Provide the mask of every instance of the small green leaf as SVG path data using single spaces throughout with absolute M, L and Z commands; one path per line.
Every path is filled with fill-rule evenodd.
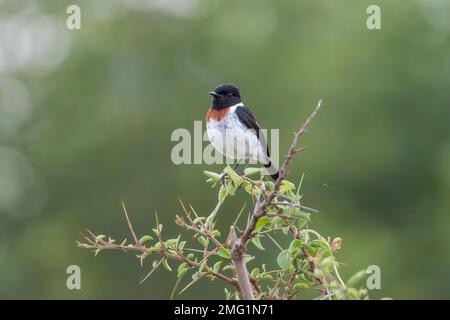
M 251 261 L 255 259 L 255 256 L 248 255 L 244 255 L 243 260 L 244 258 L 245 263 L 249 263 Z
M 322 268 L 327 269 L 331 269 L 333 266 L 334 261 L 334 257 L 333 256 L 330 256 L 326 257 L 322 260 L 319 263 L 319 267 Z
M 227 259 L 231 259 L 231 255 L 230 250 L 225 248 L 226 247 L 221 247 L 218 251 L 218 255 L 222 257 Z
M 160 224 L 157 226 L 159 227 L 151 230 L 155 233 L 155 235 L 159 237 L 161 231 L 162 231 L 163 226 L 164 225 Z
M 352 300 L 357 300 L 361 299 L 359 297 L 358 291 L 354 288 L 348 288 L 347 291 L 347 296 Z
M 167 240 L 166 240 L 164 244 L 165 246 L 166 247 L 171 249 L 175 248 L 178 241 L 178 239 L 169 239 Z
M 204 246 L 205 246 L 207 241 L 205 237 L 203 236 L 199 236 L 197 239 L 200 244 Z
M 289 191 L 293 191 L 291 190 L 295 189 L 295 185 L 293 183 L 286 180 L 283 180 L 279 190 L 280 193 L 287 193 Z
M 215 181 L 219 181 L 221 177 L 221 175 L 213 172 L 207 171 L 203 171 L 204 174 L 209 178 Z
M 267 225 L 270 221 L 271 218 L 269 217 L 262 217 L 260 218 L 259 218 L 255 226 L 255 232 L 257 232 L 261 231 L 263 227 Z
M 293 254 L 295 253 L 302 248 L 302 244 L 301 240 L 297 239 L 294 239 L 290 244 L 289 249 L 292 255 Z
M 153 253 L 159 251 L 159 250 L 160 249 L 155 246 L 151 246 L 153 247 L 149 247 L 147 251 L 149 253 Z
M 143 244 L 147 241 L 153 240 L 153 237 L 152 237 L 148 235 L 146 235 L 142 236 L 139 240 L 139 243 Z
M 223 267 L 223 271 L 233 270 L 234 269 L 233 265 L 229 264 L 228 264 Z
M 298 283 L 294 284 L 293 288 L 296 289 L 305 289 L 309 288 L 308 284 L 304 283 Z
M 188 270 L 188 266 L 187 263 L 184 262 L 182 263 L 178 266 L 178 272 L 177 277 L 179 278 L 183 277 Z
M 206 217 L 198 217 L 194 219 L 193 222 L 196 223 L 200 222 L 206 219 Z
M 262 279 L 265 280 L 273 280 L 273 278 L 271 274 L 264 274 L 266 275 L 262 276 Z
M 220 261 L 216 262 L 213 266 L 213 270 L 214 272 L 218 272 L 220 269 L 221 265 L 223 262 L 224 261 Z
M 362 280 L 367 276 L 367 272 L 365 269 L 359 271 L 353 275 L 348 279 L 347 284 L 348 287 L 352 287 L 354 286 Z
M 271 181 L 267 181 L 269 180 L 265 181 L 265 190 L 272 190 L 273 186 L 274 188 L 274 183 Z
M 263 251 L 266 249 L 262 246 L 262 245 L 260 241 L 260 238 L 258 237 L 253 237 L 251 240 L 254 245 L 259 249 Z
M 169 271 L 172 272 L 172 270 L 169 265 L 167 261 L 167 259 L 164 259 L 162 263 L 165 268 Z
M 254 268 L 251 272 L 251 274 L 250 274 L 252 278 L 257 278 L 260 272 L 259 268 Z
M 194 258 L 194 254 L 193 253 L 189 253 L 186 257 L 187 259 L 192 260 Z
M 99 241 L 103 240 L 106 236 L 104 235 L 98 235 L 97 237 L 96 235 L 96 240 Z
M 232 181 L 231 183 L 227 182 L 225 185 L 227 189 L 228 194 L 232 196 L 234 196 L 237 189 L 237 187 Z
M 298 227 L 299 229 L 303 229 L 305 227 L 309 220 L 309 216 L 307 219 L 306 215 L 304 218 L 300 219 L 299 220 Z
M 277 260 L 278 265 L 283 269 L 287 269 L 289 267 L 290 259 L 290 253 L 288 249 L 285 249 L 278 255 Z
M 197 270 L 196 272 L 192 274 L 192 278 L 193 280 L 197 280 L 200 276 L 199 272 Z
M 262 172 L 263 169 L 261 168 L 256 168 L 251 167 L 244 169 L 244 175 L 247 176 L 255 175 L 256 174 Z
M 242 177 L 238 174 L 229 166 L 227 166 L 224 170 L 224 172 L 228 175 L 232 182 L 233 182 L 234 186 L 239 186 L 242 182 Z

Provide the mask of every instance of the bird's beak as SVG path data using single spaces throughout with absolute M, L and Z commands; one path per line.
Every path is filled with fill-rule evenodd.
M 210 95 L 216 98 L 219 97 L 219 94 L 215 93 L 217 92 L 212 91 L 208 93 L 210 94 L 208 95 Z

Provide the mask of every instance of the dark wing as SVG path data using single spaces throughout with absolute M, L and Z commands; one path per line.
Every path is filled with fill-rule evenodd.
M 249 129 L 250 129 L 254 130 L 262 146 L 265 146 L 266 152 L 268 156 L 270 156 L 269 151 L 269 149 L 266 141 L 264 136 L 263 134 L 260 138 L 260 127 L 250 109 L 244 106 L 238 106 L 235 111 L 236 114 L 241 122 Z
M 241 122 L 249 129 L 255 130 L 254 131 L 259 139 L 259 135 L 260 127 L 250 109 L 244 106 L 238 106 L 235 111 L 236 114 Z

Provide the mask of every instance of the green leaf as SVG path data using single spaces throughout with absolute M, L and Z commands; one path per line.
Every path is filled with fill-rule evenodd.
M 229 177 L 233 183 L 236 187 L 240 185 L 242 182 L 242 177 L 238 174 L 228 165 L 224 170 L 224 171 Z
M 358 291 L 354 288 L 348 288 L 347 291 L 347 296 L 352 300 L 357 300 L 361 299 L 359 297 Z
M 104 235 L 98 235 L 97 237 L 96 235 L 96 240 L 99 241 L 103 240 L 106 236 Z
M 271 181 L 267 181 L 269 180 L 265 181 L 265 190 L 272 190 L 273 186 L 274 188 L 274 183 Z
M 172 270 L 169 265 L 167 261 L 167 259 L 164 259 L 162 263 L 165 268 L 169 271 L 172 272 Z
M 305 217 L 307 216 L 303 217 L 305 218 L 299 219 L 298 227 L 299 229 L 303 229 L 305 227 L 309 220 L 309 217 Z
M 193 222 L 196 223 L 200 222 L 206 219 L 206 217 L 198 217 L 194 219 Z
M 178 272 L 177 277 L 179 278 L 183 277 L 188 270 L 188 266 L 187 263 L 184 262 L 182 263 L 178 266 Z
M 263 251 L 266 249 L 262 246 L 262 245 L 260 241 L 260 238 L 258 237 L 253 237 L 251 240 L 252 243 L 259 249 Z
M 293 288 L 296 289 L 305 289 L 309 288 L 308 284 L 304 283 L 298 283 L 294 284 Z
M 271 218 L 269 217 L 262 217 L 260 218 L 259 218 L 255 226 L 255 232 L 257 232 L 261 231 L 264 226 L 265 226 L 270 222 Z
M 221 177 L 221 175 L 213 172 L 207 171 L 203 171 L 204 174 L 209 178 L 215 181 L 219 181 Z
M 302 248 L 302 244 L 301 240 L 297 239 L 295 239 L 290 243 L 289 250 L 292 255 Z
M 211 236 L 216 238 L 221 236 L 221 234 L 219 230 L 213 230 L 211 234 Z
M 244 255 L 243 260 L 244 258 L 245 263 L 249 263 L 251 261 L 255 259 L 255 256 L 248 255 Z
M 220 269 L 221 265 L 223 262 L 224 261 L 220 261 L 216 262 L 213 266 L 213 270 L 214 272 L 218 272 Z
M 253 184 L 247 181 L 243 181 L 244 189 L 247 193 L 252 194 L 254 186 Z
M 206 245 L 206 241 L 207 241 L 205 237 L 203 236 L 199 236 L 197 239 L 200 244 L 204 246 Z
M 330 256 L 326 257 L 322 260 L 319 263 L 319 267 L 322 268 L 327 269 L 331 269 L 333 266 L 334 261 L 334 257 L 333 256 Z
M 160 249 L 155 246 L 151 246 L 153 247 L 149 247 L 147 251 L 149 253 L 153 253 L 159 251 L 159 250 Z
M 265 280 L 273 280 L 273 278 L 271 274 L 264 274 L 266 275 L 262 276 L 262 279 Z
M 289 191 L 293 191 L 291 190 L 295 189 L 295 185 L 293 183 L 286 180 L 283 180 L 279 190 L 280 193 L 287 193 Z
M 166 240 L 164 244 L 167 248 L 171 249 L 175 248 L 178 241 L 178 239 L 170 239 Z
M 368 275 L 366 270 L 365 269 L 359 271 L 353 275 L 348 279 L 347 284 L 348 287 L 352 287 L 358 283 L 362 280 Z
M 233 265 L 229 264 L 228 264 L 223 267 L 223 271 L 233 270 L 234 269 Z
M 262 168 L 256 168 L 250 167 L 245 169 L 244 170 L 244 175 L 247 176 L 255 175 L 256 174 L 262 172 Z
M 192 260 L 193 259 L 195 255 L 193 253 L 189 253 L 186 257 L 187 259 Z
M 164 225 L 160 224 L 157 226 L 159 227 L 151 230 L 155 233 L 155 235 L 159 237 L 161 231 L 162 231 L 163 226 Z
M 254 268 L 251 272 L 251 274 L 250 274 L 252 278 L 257 278 L 260 272 L 259 268 Z
M 231 259 L 231 255 L 230 250 L 225 248 L 226 247 L 221 247 L 218 251 L 218 255 L 222 257 L 227 259 Z
M 148 235 L 146 235 L 142 236 L 139 240 L 139 243 L 143 244 L 147 241 L 153 240 L 153 237 L 152 237 Z
M 181 251 L 183 251 L 184 247 L 185 247 L 186 241 L 182 240 L 184 241 L 180 241 L 178 245 L 178 249 Z
M 277 260 L 278 265 L 283 269 L 287 269 L 289 267 L 290 259 L 290 253 L 289 249 L 285 249 L 278 255 Z

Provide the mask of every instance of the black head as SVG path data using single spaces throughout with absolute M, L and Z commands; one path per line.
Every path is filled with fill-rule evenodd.
M 220 109 L 229 107 L 237 104 L 241 102 L 241 99 L 239 90 L 236 86 L 229 84 L 223 84 L 216 87 L 213 91 L 209 92 L 210 95 L 213 96 L 213 104 L 212 109 Z

